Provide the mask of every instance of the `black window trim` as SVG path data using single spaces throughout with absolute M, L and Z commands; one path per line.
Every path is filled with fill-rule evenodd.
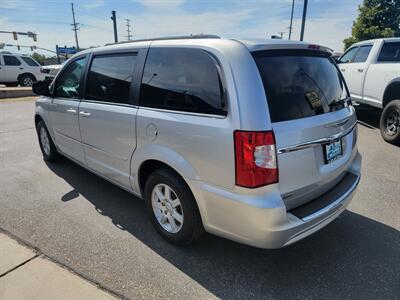
M 80 59 L 85 58 L 86 58 L 84 69 L 81 75 L 80 82 L 80 86 L 82 87 L 82 91 L 85 87 L 84 82 L 85 74 L 87 70 L 87 67 L 90 54 L 87 53 L 85 54 L 74 57 L 74 59 L 65 64 L 60 72 L 57 74 L 50 87 L 51 94 L 54 99 L 66 99 L 71 101 L 75 101 L 79 102 L 82 98 L 83 93 L 81 93 L 81 97 L 77 98 L 72 98 L 58 97 L 54 94 L 55 92 L 54 90 L 58 80 L 66 71 L 69 66 L 73 63 Z
M 400 61 L 381 61 L 380 62 L 379 57 L 383 48 L 385 44 L 395 43 L 399 43 L 400 45 L 400 41 L 383 41 L 381 45 L 377 55 L 376 56 L 375 63 L 378 64 L 395 64 L 400 63 Z
M 105 50 L 95 51 L 91 53 L 88 59 L 88 63 L 85 70 L 84 82 L 83 86 L 84 90 L 82 94 L 81 102 L 101 104 L 118 106 L 131 107 L 138 107 L 137 101 L 140 90 L 140 84 L 144 67 L 144 61 L 147 54 L 147 48 L 141 47 L 139 48 L 120 49 L 114 50 Z M 118 56 L 118 54 L 135 54 L 136 58 L 135 66 L 133 72 L 133 78 L 130 84 L 129 99 L 129 103 L 118 103 L 106 101 L 101 101 L 97 100 L 87 99 L 86 83 L 88 80 L 89 72 L 94 58 L 100 56 Z M 139 89 L 138 86 L 138 81 L 139 83 Z
M 147 50 L 146 56 L 144 61 L 139 84 L 141 86 L 144 73 L 145 64 L 147 60 L 147 56 L 150 48 L 165 49 L 195 49 L 200 50 L 206 53 L 212 60 L 217 70 L 220 81 L 222 96 L 221 100 L 224 105 L 224 109 L 226 113 L 222 115 L 221 114 L 201 113 L 186 111 L 166 109 L 164 108 L 158 108 L 145 106 L 141 103 L 140 94 L 141 96 L 140 87 L 138 90 L 138 101 L 137 101 L 139 109 L 143 109 L 151 111 L 156 111 L 172 113 L 202 117 L 216 118 L 221 119 L 226 119 L 229 114 L 229 98 L 225 74 L 221 63 L 217 56 L 211 52 L 207 50 L 200 47 L 188 47 L 174 46 L 170 47 L 166 46 L 160 46 L 152 47 L 150 46 Z

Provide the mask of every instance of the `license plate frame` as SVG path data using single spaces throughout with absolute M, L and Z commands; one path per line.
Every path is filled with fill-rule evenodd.
M 326 164 L 332 163 L 333 162 L 339 159 L 343 156 L 343 148 L 342 139 L 338 139 L 336 140 L 331 142 L 323 145 L 324 153 L 324 159 Z

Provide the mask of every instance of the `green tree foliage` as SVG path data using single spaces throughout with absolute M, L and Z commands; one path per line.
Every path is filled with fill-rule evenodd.
M 30 56 L 35 60 L 36 60 L 39 64 L 44 65 L 45 59 L 46 61 L 46 56 L 35 52 Z
M 346 49 L 353 44 L 360 41 L 377 38 L 396 37 L 400 37 L 400 0 L 364 0 L 362 5 L 359 6 L 359 15 L 353 23 L 352 30 L 352 36 L 343 40 L 343 42 Z

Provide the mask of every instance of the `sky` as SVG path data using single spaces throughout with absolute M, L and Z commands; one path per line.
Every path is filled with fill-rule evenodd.
M 80 47 L 100 46 L 114 41 L 111 13 L 114 9 L 117 14 L 118 37 L 120 41 L 127 40 L 126 19 L 130 19 L 133 39 L 202 33 L 213 34 L 228 38 L 269 38 L 284 31 L 283 38 L 288 38 L 292 0 L 151 0 L 73 0 L 76 20 L 80 25 L 78 36 Z M 0 33 L 0 43 L 6 43 L 40 47 L 55 50 L 55 45 L 64 46 L 75 46 L 75 39 L 72 25 L 71 1 L 59 0 L 0 0 L 0 31 L 18 31 L 22 32 L 33 31 L 37 33 L 39 40 L 35 43 L 32 39 L 25 36 L 19 36 L 18 41 L 14 41 L 11 34 Z M 342 40 L 351 35 L 351 26 L 358 13 L 357 9 L 362 0 L 309 0 L 304 40 L 326 46 L 336 51 L 343 51 Z M 303 0 L 295 0 L 292 39 L 299 39 L 303 6 Z M 8 47 L 4 50 L 18 52 L 16 47 Z M 29 53 L 30 49 L 26 48 L 20 53 Z M 42 52 L 50 56 L 51 52 Z

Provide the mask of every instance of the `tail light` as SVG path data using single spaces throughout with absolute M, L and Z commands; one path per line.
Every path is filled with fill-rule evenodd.
M 278 170 L 274 135 L 272 131 L 259 131 L 255 132 L 243 131 L 235 131 L 234 135 L 236 167 L 236 185 L 249 188 L 254 188 L 278 182 Z
M 40 72 L 43 73 L 43 69 L 44 68 L 40 67 Z

